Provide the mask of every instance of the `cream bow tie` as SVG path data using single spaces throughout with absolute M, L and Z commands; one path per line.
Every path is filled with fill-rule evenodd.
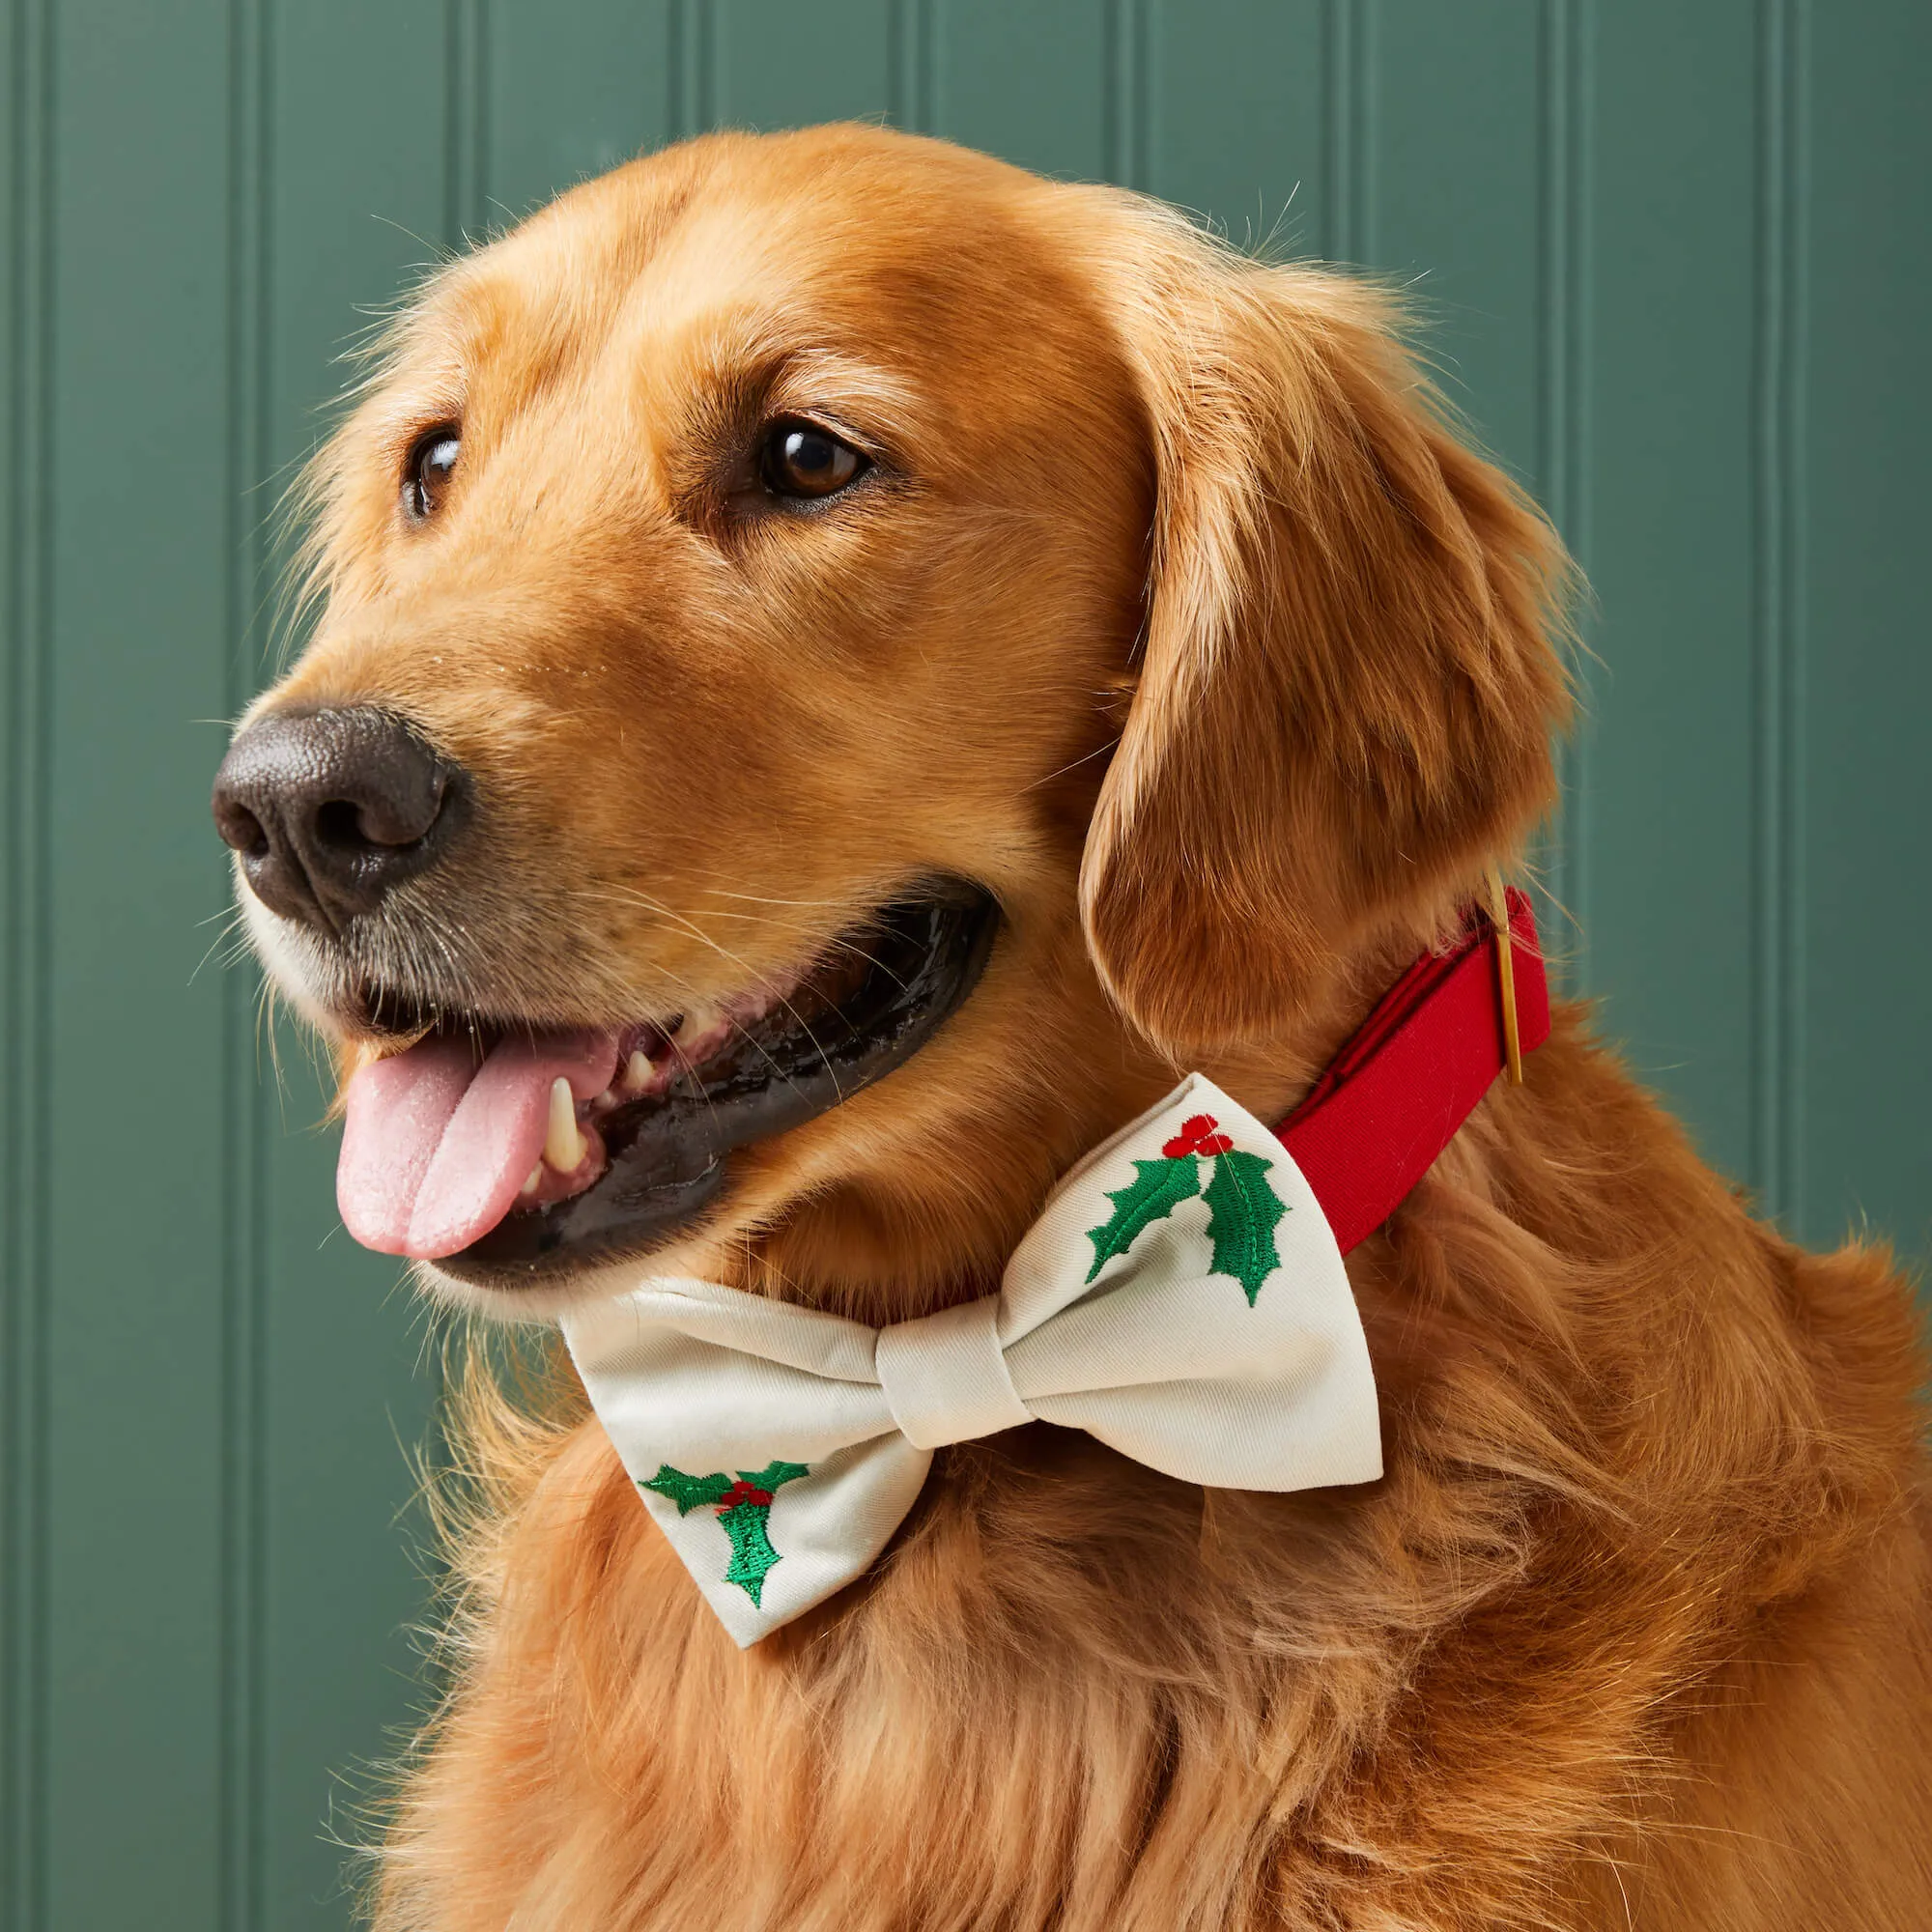
M 1366 1344 L 1334 1237 L 1310 1187 L 1275 1135 L 1198 1074 L 1076 1166 L 1010 1259 L 998 1295 L 882 1329 L 696 1280 L 660 1278 L 564 1319 L 564 1333 L 596 1411 L 645 1503 L 733 1638 L 748 1646 L 866 1573 L 918 1496 L 935 1449 L 1037 1420 L 1083 1430 L 1133 1460 L 1201 1486 L 1277 1492 L 1372 1481 L 1381 1473 L 1378 1403 Z

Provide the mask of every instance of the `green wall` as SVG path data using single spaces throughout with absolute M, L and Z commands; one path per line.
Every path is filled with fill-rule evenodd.
M 1143 185 L 1251 235 L 1395 271 L 1435 317 L 1436 354 L 1481 431 L 1553 509 L 1595 582 L 1589 709 L 1548 873 L 1573 920 L 1550 934 L 1638 1066 L 1680 1105 L 1713 1157 L 1815 1241 L 1867 1221 L 1924 1253 L 1932 1206 L 1928 668 L 1921 584 L 1928 162 L 1932 9 L 1911 0 L 448 0 L 9 1 L 1 43 L 0 594 L 8 642 L 0 699 L 0 1926 L 11 1932 L 339 1927 L 350 1916 L 328 1833 L 351 1835 L 355 1775 L 418 1698 L 404 1625 L 421 1601 L 404 1506 L 432 1392 L 419 1319 L 382 1264 L 336 1232 L 316 1082 L 291 1041 L 275 1081 L 248 971 L 219 960 L 225 873 L 204 805 L 228 717 L 264 674 L 269 511 L 338 376 L 329 358 L 436 248 L 507 219 L 576 177 L 697 127 L 885 114 L 1048 170 Z

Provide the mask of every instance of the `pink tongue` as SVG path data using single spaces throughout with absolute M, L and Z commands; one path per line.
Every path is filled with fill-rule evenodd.
M 578 1030 L 503 1039 L 478 1067 L 469 1040 L 433 1038 L 357 1070 L 348 1088 L 346 1123 L 338 1169 L 337 1202 L 345 1223 L 355 1240 L 379 1252 L 431 1259 L 457 1253 L 494 1228 L 506 1215 L 543 1151 L 552 1085 L 561 1075 L 581 1101 L 608 1088 L 615 1068 L 617 1036 Z

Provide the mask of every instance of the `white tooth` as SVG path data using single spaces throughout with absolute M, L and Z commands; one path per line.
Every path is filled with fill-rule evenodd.
M 640 1090 L 649 1084 L 653 1076 L 653 1067 L 649 1057 L 640 1050 L 634 1050 L 629 1057 L 623 1078 L 625 1088 Z
M 571 1174 L 582 1163 L 587 1146 L 578 1128 L 574 1098 L 568 1078 L 558 1075 L 551 1088 L 548 1128 L 544 1149 L 544 1162 L 560 1174 Z
M 526 1194 L 534 1194 L 540 1186 L 544 1171 L 543 1162 L 533 1168 L 523 1186 L 522 1192 Z
M 617 1095 L 613 1087 L 608 1087 L 596 1096 L 592 1104 L 593 1110 L 610 1110 L 617 1104 Z
M 709 1004 L 693 1007 L 685 1015 L 677 1031 L 671 1037 L 673 1043 L 687 1045 L 714 1029 L 722 1016 L 722 1009 Z

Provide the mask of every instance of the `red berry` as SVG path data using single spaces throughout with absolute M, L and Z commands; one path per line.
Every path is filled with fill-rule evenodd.
M 1180 1133 L 1164 1144 L 1162 1151 L 1168 1158 L 1178 1158 L 1196 1153 L 1219 1154 L 1232 1151 L 1234 1143 L 1227 1135 L 1216 1133 L 1217 1122 L 1211 1115 L 1203 1114 L 1188 1118 L 1183 1122 Z

